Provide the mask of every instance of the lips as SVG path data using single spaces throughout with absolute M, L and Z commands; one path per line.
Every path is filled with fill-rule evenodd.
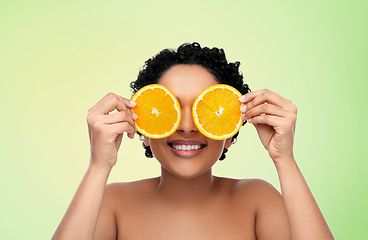
M 206 146 L 206 144 L 200 141 L 194 140 L 186 140 L 182 139 L 180 140 L 175 140 L 168 143 L 170 147 L 174 154 L 180 157 L 189 158 L 194 157 L 201 153 L 202 151 Z

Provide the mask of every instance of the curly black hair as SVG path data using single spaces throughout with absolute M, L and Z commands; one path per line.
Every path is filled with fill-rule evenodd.
M 244 84 L 242 75 L 239 71 L 240 62 L 228 63 L 223 49 L 215 48 L 201 47 L 199 43 L 195 42 L 193 43 L 187 43 L 180 45 L 177 51 L 170 49 L 165 49 L 155 56 L 147 60 L 138 75 L 137 80 L 130 83 L 130 87 L 133 89 L 133 94 L 146 85 L 157 83 L 159 79 L 165 71 L 176 65 L 183 64 L 194 65 L 198 65 L 206 69 L 217 79 L 219 83 L 229 85 L 237 89 L 243 95 L 251 91 L 246 83 Z M 142 144 L 145 149 L 145 156 L 149 158 L 154 157 L 149 146 L 145 146 L 144 143 Z M 225 159 L 227 150 L 225 148 L 219 160 Z M 231 143 L 235 144 L 239 131 L 232 138 Z M 137 133 L 142 136 L 138 131 Z M 247 122 L 245 121 L 243 125 Z

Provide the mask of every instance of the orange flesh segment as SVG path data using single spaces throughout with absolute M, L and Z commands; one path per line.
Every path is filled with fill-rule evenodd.
M 137 94 L 132 98 L 137 104 L 135 108 L 133 108 L 133 112 L 138 115 L 138 119 L 135 121 L 137 129 L 140 132 L 144 135 L 151 138 L 160 138 L 165 137 L 169 135 L 175 131 L 180 121 L 180 108 L 178 108 L 178 104 L 177 100 L 173 94 L 170 96 L 167 89 L 161 85 L 155 84 L 157 88 L 151 89 L 148 87 L 154 87 L 154 85 L 150 85 L 145 89 L 142 88 L 142 91 L 139 96 L 135 97 Z
M 219 84 L 204 90 L 203 92 L 208 91 L 201 98 L 196 100 L 197 102 L 196 109 L 192 110 L 197 114 L 193 114 L 197 119 L 195 122 L 198 128 L 203 134 L 207 136 L 218 140 L 227 138 L 236 133 L 239 129 L 242 123 L 240 118 L 241 114 L 240 109 L 241 104 L 238 99 L 241 95 L 240 93 L 236 93 L 228 88 L 229 86 L 225 85 L 225 88 L 219 87 L 220 85 L 224 86 L 223 84 Z

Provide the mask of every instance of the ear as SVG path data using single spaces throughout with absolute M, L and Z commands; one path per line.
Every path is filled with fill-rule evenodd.
M 144 137 L 144 145 L 146 146 L 150 146 L 149 139 L 150 138 Z
M 232 137 L 229 138 L 225 140 L 224 148 L 228 149 L 231 145 L 231 143 Z

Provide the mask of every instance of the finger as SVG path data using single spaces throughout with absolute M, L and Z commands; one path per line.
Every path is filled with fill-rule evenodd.
M 265 89 L 259 90 L 258 90 L 247 93 L 239 98 L 239 101 L 243 103 L 246 103 L 252 100 L 257 96 L 261 94 L 261 93 L 266 90 Z
M 262 89 L 264 90 L 260 90 L 248 93 L 244 95 L 245 99 L 242 99 L 242 102 L 245 103 L 241 110 L 245 113 L 245 110 L 259 105 L 266 102 L 270 103 L 283 108 L 289 111 L 295 112 L 296 114 L 296 109 L 295 105 L 293 105 L 291 101 L 267 89 Z
M 246 105 L 248 109 L 252 107 L 254 107 L 266 102 L 269 103 L 282 107 L 285 103 L 284 104 L 284 99 L 279 95 L 269 90 L 265 89 L 266 90 L 259 90 L 261 91 L 254 92 L 254 94 L 249 97 L 251 98 L 246 104 Z
M 93 110 L 97 114 L 104 114 L 106 115 L 116 109 L 116 110 L 121 111 L 125 111 L 128 107 L 132 108 L 134 104 L 130 102 L 130 100 L 124 98 L 118 95 L 113 93 L 108 93 L 102 100 Z
M 281 133 L 285 132 L 292 131 L 295 129 L 295 121 L 292 119 L 275 116 L 269 115 L 260 115 L 262 116 L 257 116 L 250 119 L 247 121 L 256 126 L 259 124 L 265 124 L 269 126 L 273 127 L 276 132 Z
M 134 137 L 134 132 L 133 134 L 129 133 L 127 133 L 127 136 L 131 139 L 135 138 Z
M 107 94 L 102 98 L 92 107 L 88 110 L 88 113 L 93 112 L 97 107 L 101 106 L 102 103 L 107 99 L 111 97 L 111 95 L 115 95 L 115 94 L 111 92 Z
M 290 112 L 284 109 L 279 107 L 272 104 L 265 103 L 260 105 L 259 105 L 252 108 L 247 111 L 243 114 L 242 115 L 242 119 L 245 120 L 252 118 L 256 116 L 259 116 L 264 114 L 277 116 L 282 117 L 287 117 L 290 113 Z
M 116 101 L 116 105 L 115 106 L 111 106 L 109 110 L 110 112 L 116 109 L 118 111 L 126 111 L 131 109 L 135 107 L 136 105 L 136 103 L 135 102 L 128 99 L 122 97 L 118 95 L 116 95 L 117 99 Z
M 131 110 L 128 109 L 130 112 L 126 111 L 118 112 L 113 113 L 109 115 L 104 115 L 102 121 L 106 124 L 114 124 L 124 122 L 128 122 L 131 126 L 135 127 L 135 123 L 134 120 L 136 120 L 138 116 L 136 114 L 132 113 Z
M 131 109 L 132 108 L 134 108 L 136 106 L 136 102 L 133 101 L 125 98 L 123 98 L 123 100 L 126 106 Z
M 274 128 L 281 126 L 282 124 L 285 120 L 286 119 L 281 117 L 270 115 L 263 115 L 259 116 L 256 116 L 250 119 L 248 119 L 248 122 L 256 125 L 257 124 L 266 124 L 273 127 Z
M 128 134 L 128 137 L 133 138 L 129 136 L 134 136 L 135 132 L 135 129 L 130 123 L 126 122 L 120 122 L 118 123 L 109 125 L 108 127 L 109 131 L 111 131 L 116 134 L 117 137 L 125 132 Z

